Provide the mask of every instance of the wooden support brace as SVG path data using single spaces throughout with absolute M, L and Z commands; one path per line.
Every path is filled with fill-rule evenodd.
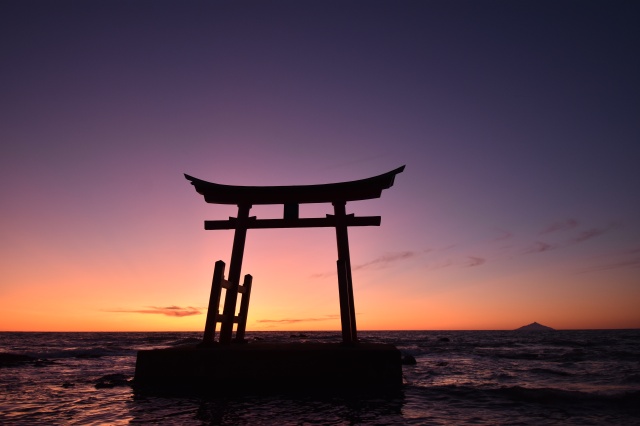
M 220 260 L 215 263 L 215 265 L 208 308 L 202 344 L 205 345 L 209 345 L 213 343 L 215 336 L 216 323 L 217 319 L 217 315 L 223 283 L 227 283 L 224 277 L 225 263 Z
M 242 298 L 238 315 L 230 315 L 226 313 L 220 313 L 219 308 L 221 300 L 221 292 L 223 288 L 226 289 L 225 296 L 225 301 L 234 291 L 233 287 L 229 281 L 224 278 L 225 263 L 219 260 L 215 264 L 214 272 L 208 310 L 205 325 L 205 329 L 201 346 L 209 346 L 213 344 L 215 340 L 215 333 L 217 322 L 224 326 L 229 327 L 229 322 L 232 328 L 234 323 L 238 324 L 236 335 L 236 341 L 244 341 L 244 337 L 246 325 L 252 281 L 252 275 L 245 275 L 243 285 L 239 286 L 235 289 L 235 294 L 240 293 Z
M 246 327 L 250 297 L 251 290 L 252 284 L 252 276 L 248 274 L 245 275 L 243 284 L 241 287 L 242 298 L 241 301 L 238 316 L 238 324 L 236 332 L 236 341 L 240 342 L 244 342 L 244 338 Z
M 227 315 L 217 313 L 216 318 L 217 322 L 224 323 L 225 323 L 229 322 L 229 319 Z M 240 319 L 240 317 L 238 316 L 234 316 L 231 320 L 230 322 L 232 323 L 239 323 Z

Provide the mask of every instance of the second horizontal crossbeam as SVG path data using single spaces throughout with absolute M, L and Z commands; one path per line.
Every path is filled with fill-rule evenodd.
M 249 218 L 244 227 L 248 229 L 296 228 L 319 227 L 334 227 L 338 225 L 335 215 L 327 215 L 327 217 L 321 218 L 272 219 L 256 219 L 255 217 Z M 381 220 L 381 216 L 369 216 L 357 217 L 353 215 L 348 215 L 344 217 L 347 226 L 380 226 Z M 215 230 L 236 229 L 240 221 L 232 217 L 227 220 L 213 220 L 205 221 L 205 230 Z

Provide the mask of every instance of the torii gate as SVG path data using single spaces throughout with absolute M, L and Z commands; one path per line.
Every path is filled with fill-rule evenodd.
M 357 342 L 357 335 L 347 227 L 352 226 L 380 226 L 381 216 L 371 216 L 357 217 L 353 214 L 346 214 L 346 202 L 353 201 L 380 198 L 382 190 L 390 188 L 394 182 L 395 176 L 403 171 L 405 165 L 389 172 L 370 178 L 348 182 L 314 185 L 284 186 L 237 186 L 217 184 L 201 180 L 185 174 L 185 178 L 190 181 L 198 193 L 202 195 L 207 203 L 220 204 L 233 204 L 238 206 L 237 218 L 231 217 L 227 220 L 205 221 L 205 230 L 235 230 L 223 316 L 233 319 L 235 315 L 238 290 L 240 286 L 241 270 L 247 229 L 325 227 L 334 227 L 336 231 L 338 258 L 337 265 L 342 334 L 343 342 L 349 344 Z M 299 218 L 299 204 L 331 202 L 334 207 L 334 215 L 327 215 L 323 218 Z M 252 205 L 268 205 L 281 203 L 284 207 L 283 219 L 260 219 L 248 216 Z M 228 344 L 232 341 L 233 320 L 222 321 L 220 333 L 220 344 Z M 213 296 L 210 300 L 207 323 L 213 318 L 214 329 L 218 306 L 211 306 Z M 205 343 L 207 340 L 207 330 L 205 329 Z

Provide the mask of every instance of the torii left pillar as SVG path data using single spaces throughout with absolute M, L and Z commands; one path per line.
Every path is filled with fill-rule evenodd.
M 233 318 L 235 314 L 237 299 L 238 288 L 240 284 L 241 273 L 243 257 L 249 218 L 249 212 L 252 206 L 249 204 L 238 205 L 238 212 L 234 236 L 230 266 L 228 279 L 230 286 L 226 294 L 223 313 L 229 320 L 222 323 L 220 333 L 220 344 L 231 344 L 233 331 Z

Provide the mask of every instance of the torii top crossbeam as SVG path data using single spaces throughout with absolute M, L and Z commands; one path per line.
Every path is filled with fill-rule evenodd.
M 235 229 L 233 247 L 228 281 L 232 287 L 238 288 L 247 229 L 260 228 L 335 227 L 338 250 L 338 278 L 343 341 L 348 344 L 357 342 L 347 227 L 352 226 L 380 226 L 380 216 L 357 217 L 352 214 L 346 215 L 346 202 L 379 198 L 383 190 L 392 187 L 396 175 L 402 172 L 406 166 L 402 166 L 396 169 L 380 175 L 355 181 L 314 185 L 282 186 L 239 186 L 218 184 L 201 180 L 185 174 L 185 178 L 190 181 L 198 193 L 204 196 L 206 203 L 223 204 L 234 204 L 238 206 L 238 217 L 225 220 L 205 221 L 205 230 Z M 298 218 L 298 204 L 332 202 L 335 215 L 328 215 L 324 218 Z M 282 204 L 284 208 L 284 219 L 258 219 L 249 216 L 249 211 L 253 205 L 264 205 L 267 204 Z M 235 292 L 231 291 L 225 299 L 224 315 L 234 317 L 236 303 Z M 223 323 L 220 333 L 220 343 L 227 343 L 231 342 L 233 323 Z M 210 310 L 218 308 L 210 306 Z
M 394 182 L 395 175 L 401 173 L 405 166 L 396 169 L 380 175 L 360 180 L 336 183 L 313 185 L 281 186 L 238 186 L 218 184 L 201 180 L 185 174 L 186 179 L 190 181 L 198 193 L 204 196 L 206 203 L 239 205 L 242 204 L 258 205 L 271 204 L 293 204 L 318 203 L 342 201 L 346 202 L 351 201 L 380 198 L 382 190 L 390 188 Z

